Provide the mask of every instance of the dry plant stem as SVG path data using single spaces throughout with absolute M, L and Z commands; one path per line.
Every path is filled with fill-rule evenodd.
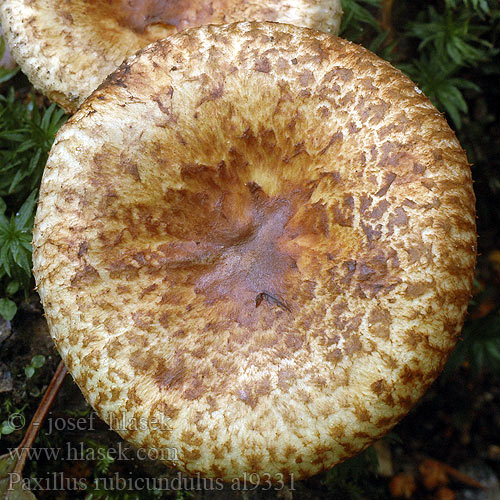
M 486 486 L 476 480 L 454 468 L 448 465 L 443 464 L 445 469 L 449 476 L 453 477 L 456 480 L 465 485 L 475 488 L 482 489 L 486 489 Z
M 31 448 L 45 418 L 46 418 L 48 411 L 52 405 L 54 400 L 60 389 L 67 373 L 66 366 L 62 360 L 58 366 L 50 383 L 29 425 L 25 435 L 22 441 L 18 447 L 20 451 L 20 457 L 11 473 L 11 478 L 20 476 L 24 467 L 28 454 L 29 449 Z M 12 485 L 10 485 L 9 492 L 12 492 Z M 8 493 L 7 499 L 10 497 Z
M 384 30 L 389 32 L 389 40 L 392 39 L 393 30 L 392 25 L 392 8 L 394 0 L 383 0 L 381 10 L 381 25 Z
M 445 471 L 447 475 L 459 482 L 470 487 L 475 488 L 482 489 L 486 489 L 485 485 L 465 474 L 445 463 L 438 460 L 432 459 L 428 459 L 429 461 L 434 463 L 440 468 Z

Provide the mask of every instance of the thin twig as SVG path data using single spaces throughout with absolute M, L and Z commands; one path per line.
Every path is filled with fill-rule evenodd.
M 383 0 L 381 10 L 381 27 L 386 31 L 390 32 L 389 36 L 392 36 L 393 29 L 392 24 L 392 14 L 393 0 Z
M 29 450 L 30 450 L 54 400 L 61 387 L 67 373 L 66 366 L 62 360 L 58 366 L 47 389 L 44 394 L 42 399 L 30 423 L 23 439 L 17 448 L 20 452 L 18 456 L 20 457 L 10 475 L 10 479 L 9 488 L 7 493 L 6 500 L 10 499 L 10 494 L 13 492 L 12 481 L 14 477 L 20 477 L 27 459 Z
M 276 297 L 266 292 L 260 292 L 256 297 L 256 307 L 259 307 L 263 300 L 266 300 L 269 304 L 274 305 L 275 305 L 286 311 L 291 312 L 290 308 L 283 301 Z
M 485 485 L 467 475 L 456 469 L 446 464 L 443 464 L 446 472 L 452 477 L 456 480 L 465 485 L 475 488 L 482 489 L 486 489 Z

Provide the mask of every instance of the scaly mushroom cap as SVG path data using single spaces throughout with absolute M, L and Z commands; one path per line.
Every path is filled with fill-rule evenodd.
M 268 23 L 240 23 L 191 29 L 154 44 L 128 60 L 102 84 L 59 132 L 44 175 L 34 235 L 34 270 L 52 335 L 61 355 L 87 399 L 106 422 L 133 422 L 116 430 L 139 447 L 178 450 L 176 467 L 187 472 L 230 479 L 248 472 L 305 478 L 354 455 L 393 427 L 435 379 L 457 339 L 470 296 L 475 260 L 475 216 L 471 174 L 464 152 L 442 116 L 406 76 L 365 49 L 335 37 L 291 26 Z
M 113 71 L 129 56 L 152 42 L 166 37 L 180 30 L 205 24 L 217 24 L 248 20 L 281 22 L 338 34 L 341 15 L 341 0 L 118 0 L 3 0 L 0 9 L 0 19 L 15 58 L 34 86 L 70 113 L 74 112 L 85 98 Z

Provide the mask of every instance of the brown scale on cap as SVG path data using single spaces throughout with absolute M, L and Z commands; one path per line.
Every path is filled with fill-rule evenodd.
M 470 171 L 465 155 L 443 117 L 403 74 L 361 47 L 325 34 L 272 23 L 244 23 L 191 29 L 151 46 L 132 58 L 103 83 L 59 132 L 44 175 L 34 233 L 34 271 L 52 334 L 63 357 L 86 397 L 105 420 L 165 421 L 168 426 L 119 430 L 120 434 L 139 446 L 178 448 L 180 470 L 228 479 L 252 472 L 307 477 L 350 457 L 389 430 L 412 406 L 438 374 L 458 336 L 470 296 L 475 258 L 474 198 Z
M 69 113 L 73 113 L 88 95 L 129 56 L 150 43 L 191 27 L 251 20 L 281 22 L 338 34 L 342 12 L 340 0 L 97 0 L 2 0 L 0 7 L 0 20 L 8 43 L 15 59 L 35 87 L 61 106 Z

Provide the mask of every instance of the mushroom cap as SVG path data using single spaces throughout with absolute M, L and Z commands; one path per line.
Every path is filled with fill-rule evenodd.
M 292 26 L 269 23 L 240 23 L 190 29 L 151 45 L 128 60 L 101 85 L 58 133 L 44 174 L 34 232 L 34 271 L 52 336 L 64 360 L 86 398 L 106 422 L 133 422 L 114 428 L 136 446 L 178 452 L 173 465 L 186 472 L 230 479 L 254 472 L 260 480 L 310 476 L 357 453 L 392 428 L 433 382 L 458 338 L 471 292 L 476 246 L 474 196 L 467 158 L 443 117 L 405 75 L 364 48 L 332 36 Z
M 218 24 L 249 20 L 282 22 L 338 34 L 342 12 L 340 0 L 223 0 L 65 0 L 3 0 L 0 9 L 0 19 L 15 59 L 35 87 L 70 113 L 74 112 L 83 101 L 97 86 L 129 56 L 152 42 L 170 35 L 180 30 L 204 24 Z

